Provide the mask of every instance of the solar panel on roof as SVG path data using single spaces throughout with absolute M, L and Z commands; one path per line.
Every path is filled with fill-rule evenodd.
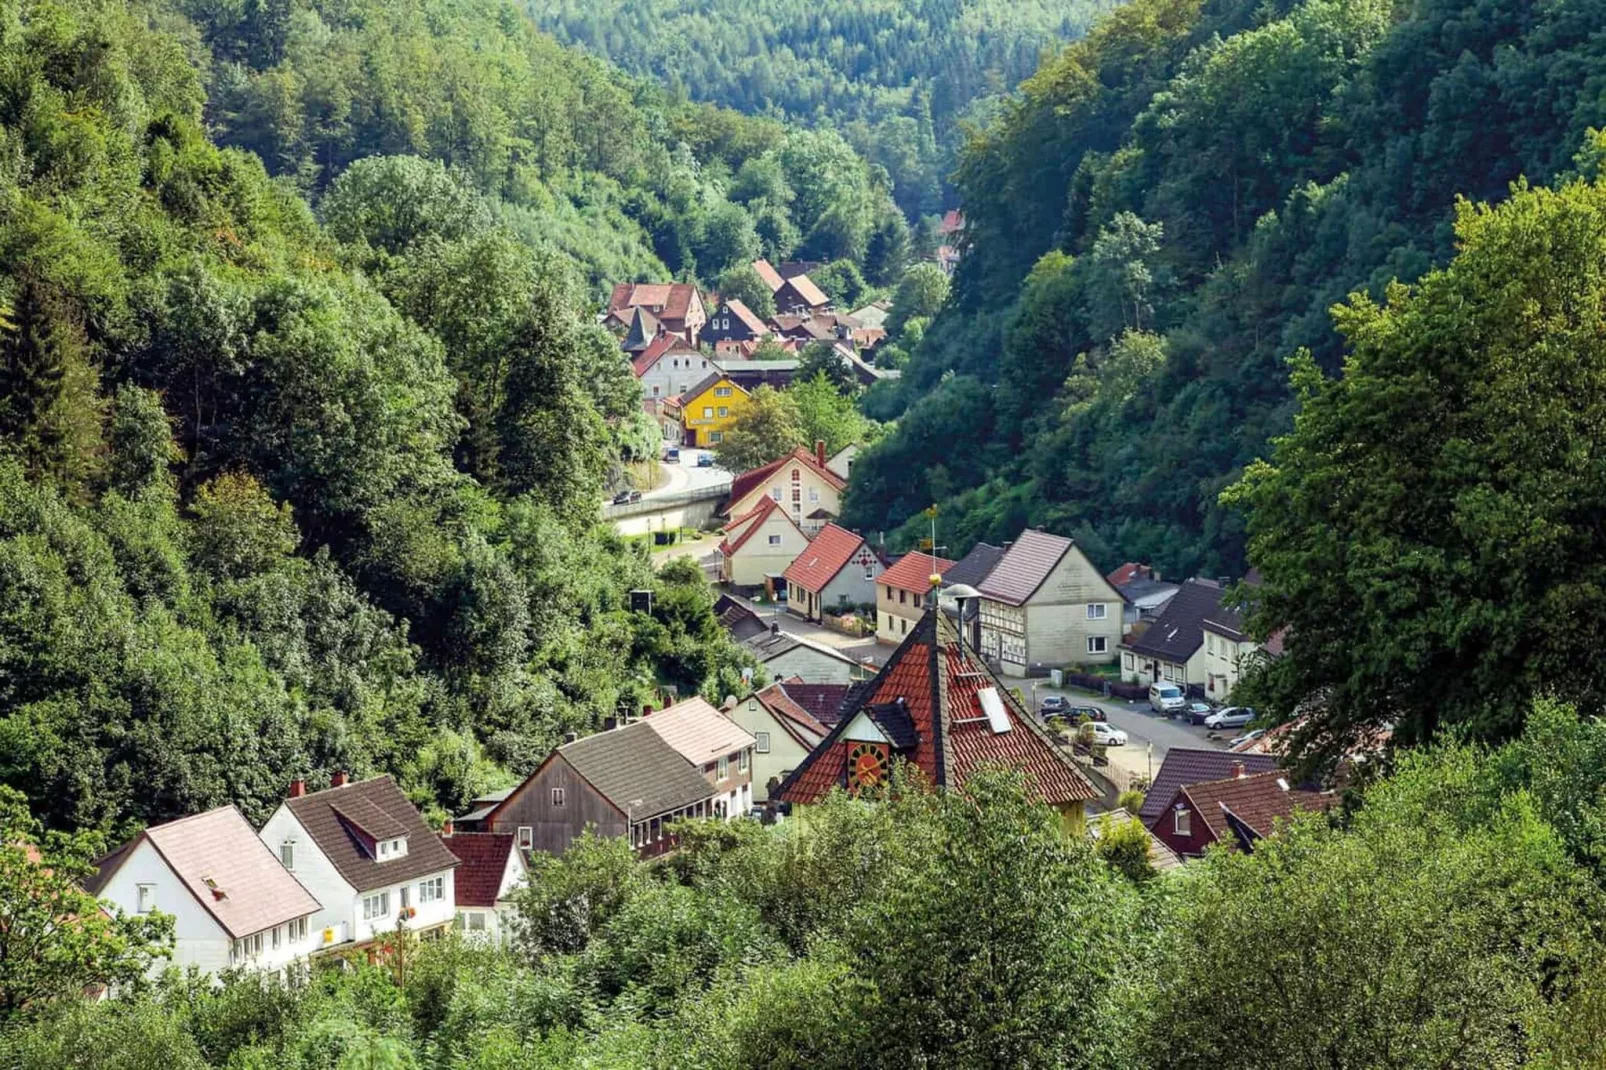
M 983 711 L 987 718 L 990 727 L 995 734 L 1002 734 L 1011 731 L 1013 726 L 1007 715 L 1001 698 L 996 687 L 989 686 L 981 689 L 977 692 Z

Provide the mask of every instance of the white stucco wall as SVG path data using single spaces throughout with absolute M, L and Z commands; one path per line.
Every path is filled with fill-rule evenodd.
M 796 675 L 806 683 L 831 684 L 848 684 L 854 682 L 854 664 L 850 661 L 815 650 L 805 645 L 801 645 L 763 664 L 773 679 L 783 679 Z

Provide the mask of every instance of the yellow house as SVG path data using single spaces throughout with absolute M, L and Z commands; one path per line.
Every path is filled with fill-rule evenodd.
M 723 374 L 715 371 L 680 396 L 681 421 L 684 434 L 683 443 L 688 446 L 717 446 L 750 402 L 750 394 Z

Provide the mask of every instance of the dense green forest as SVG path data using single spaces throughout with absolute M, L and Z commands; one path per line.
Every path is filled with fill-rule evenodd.
M 0 1064 L 20 1070 L 503 1070 L 510 1067 L 624 1070 L 902 1070 L 910 1066 L 1034 1070 L 1279 1070 L 1316 1065 L 1351 1070 L 1593 1070 L 1606 1058 L 1606 946 L 1599 927 L 1604 731 L 1562 708 L 1539 707 L 1524 738 L 1495 752 L 1449 744 L 1413 755 L 1332 818 L 1308 814 L 1249 854 L 1220 851 L 1163 876 L 1150 869 L 1142 830 L 1108 828 L 1098 847 L 1066 831 L 1017 776 L 973 777 L 966 794 L 925 792 L 903 782 L 878 806 L 836 795 L 803 821 L 772 829 L 745 822 L 689 826 L 675 857 L 648 867 L 620 840 L 580 840 L 563 859 L 537 858 L 532 886 L 518 897 L 518 936 L 507 950 L 391 937 L 381 963 L 318 971 L 304 984 L 240 974 L 222 984 L 177 976 L 110 1002 L 41 1002 L 0 1030 Z M 0 996 L 11 977 L 0 959 Z
M 219 143 L 248 150 L 314 200 L 357 159 L 410 154 L 438 161 L 490 199 L 492 217 L 527 245 L 560 250 L 579 262 L 593 284 L 634 278 L 697 277 L 707 282 L 759 255 L 853 260 L 880 284 L 894 279 L 905 255 L 906 231 L 885 179 L 836 134 L 789 129 L 777 122 L 678 101 L 536 31 L 512 1 L 434 4 L 413 0 L 150 0 L 142 7 L 194 64 L 205 97 L 203 117 Z
M 631 72 L 652 76 L 676 95 L 835 129 L 890 176 L 898 202 L 911 219 L 937 212 L 954 203 L 949 174 L 966 124 L 986 118 L 1006 93 L 1035 69 L 1042 55 L 1081 35 L 1095 14 L 1112 6 L 1110 0 L 852 0 L 825 8 L 776 0 L 756 3 L 673 0 L 532 0 L 529 6 L 540 24 L 562 41 L 575 43 Z
M 1241 574 L 1246 564 L 1243 516 L 1217 498 L 1290 422 L 1296 405 L 1286 361 L 1303 346 L 1329 374 L 1338 370 L 1344 345 L 1328 309 L 1357 289 L 1380 299 L 1390 279 L 1412 282 L 1453 254 L 1455 197 L 1498 201 L 1519 176 L 1544 184 L 1595 166 L 1587 130 L 1606 125 L 1606 7 L 1560 2 L 1493 4 L 1471 0 L 1250 2 L 1245 0 L 1132 0 L 1035 73 L 965 149 L 956 174 L 968 225 L 966 249 L 947 308 L 927 327 L 898 388 L 872 391 L 873 416 L 898 418 L 897 429 L 859 459 L 843 517 L 865 529 L 897 529 L 933 501 L 944 503 L 945 542 L 961 551 L 978 539 L 1005 540 L 1030 523 L 1078 537 L 1099 563 L 1149 560 L 1168 574 Z
M 871 172 L 838 141 L 699 107 L 674 105 L 549 42 L 507 3 L 217 4 L 191 8 L 97 0 L 34 0 L 0 15 L 0 753 L 0 781 L 21 790 L 49 826 L 123 829 L 233 801 L 261 819 L 294 776 L 390 771 L 435 814 L 532 767 L 560 737 L 671 688 L 719 694 L 738 688 L 743 659 L 713 620 L 710 593 L 696 568 L 659 569 L 592 520 L 604 478 L 657 446 L 635 382 L 610 336 L 590 324 L 595 278 L 663 257 L 723 266 L 692 234 L 736 204 L 701 198 L 734 171 L 797 196 L 784 218 L 826 225 L 797 206 L 806 196 L 836 204 Z M 626 611 L 631 588 L 655 591 L 651 615 Z

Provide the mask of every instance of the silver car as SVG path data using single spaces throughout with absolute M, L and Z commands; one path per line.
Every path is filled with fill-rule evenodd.
M 1225 707 L 1205 719 L 1204 724 L 1207 729 L 1241 728 L 1254 720 L 1255 713 L 1253 709 L 1248 707 Z

